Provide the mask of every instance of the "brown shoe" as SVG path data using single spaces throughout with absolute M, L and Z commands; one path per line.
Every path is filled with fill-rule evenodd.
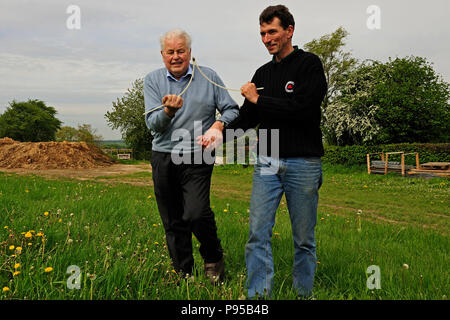
M 214 263 L 205 263 L 204 268 L 204 272 L 207 277 L 210 278 L 211 284 L 215 285 L 214 284 L 219 281 L 222 281 L 224 276 L 224 271 L 225 267 L 224 258 L 222 257 L 218 262 Z

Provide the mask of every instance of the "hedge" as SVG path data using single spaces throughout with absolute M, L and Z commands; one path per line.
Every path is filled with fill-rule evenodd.
M 402 151 L 406 153 L 413 152 L 419 152 L 419 163 L 434 162 L 450 162 L 450 143 L 403 143 L 399 144 L 376 145 L 370 146 L 363 145 L 343 146 L 337 146 L 325 145 L 325 154 L 322 158 L 323 162 L 332 164 L 355 165 L 366 164 L 366 157 L 367 153 L 396 152 Z M 408 164 L 415 164 L 415 156 L 405 156 L 405 162 Z M 400 156 L 392 156 L 392 161 L 400 161 Z M 380 158 L 375 155 L 370 159 L 379 160 Z

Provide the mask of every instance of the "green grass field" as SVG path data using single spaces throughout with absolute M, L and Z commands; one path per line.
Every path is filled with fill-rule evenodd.
M 0 173 L 0 299 L 242 299 L 245 295 L 245 272 L 244 249 L 248 232 L 248 212 L 253 169 L 236 166 L 215 167 L 213 176 L 211 198 L 212 207 L 216 215 L 219 235 L 225 250 L 226 278 L 222 284 L 213 287 L 202 274 L 203 263 L 198 252 L 198 241 L 193 239 L 196 263 L 200 276 L 180 281 L 172 269 L 165 243 L 164 231 L 160 219 L 152 187 L 128 184 L 126 179 L 151 181 L 151 172 L 113 178 L 111 183 L 62 179 L 50 180 L 35 176 Z M 320 190 L 318 221 L 316 231 L 318 263 L 314 291 L 314 299 L 447 299 L 449 292 L 449 217 L 450 213 L 449 180 L 444 178 L 403 178 L 398 175 L 368 175 L 363 167 L 345 167 L 324 165 L 324 184 Z M 293 260 L 293 246 L 289 219 L 284 197 L 277 214 L 273 237 L 273 249 L 275 272 L 273 299 L 297 299 L 292 287 L 291 272 Z M 373 264 L 380 267 L 381 289 L 369 290 L 366 284 L 368 276 L 366 269 Z M 71 274 L 66 271 L 72 265 L 78 266 L 81 273 L 80 289 L 68 289 L 67 282 Z

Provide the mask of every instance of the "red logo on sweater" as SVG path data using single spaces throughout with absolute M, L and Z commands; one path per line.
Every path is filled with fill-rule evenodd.
M 289 93 L 292 93 L 294 88 L 294 84 L 296 84 L 292 81 L 288 81 L 285 86 L 285 91 Z

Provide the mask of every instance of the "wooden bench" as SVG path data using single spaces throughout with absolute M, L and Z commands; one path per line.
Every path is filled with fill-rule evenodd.
M 405 156 L 414 154 L 416 157 L 416 164 L 415 168 L 419 168 L 419 154 L 416 152 L 411 153 L 397 152 L 389 152 L 385 153 L 366 154 L 367 162 L 368 174 L 385 174 L 385 175 L 389 172 L 398 172 L 402 174 L 402 176 L 406 176 L 406 170 L 410 170 L 415 167 L 411 165 L 405 165 Z M 389 155 L 401 155 L 401 162 L 395 161 L 389 161 Z M 370 155 L 380 155 L 382 160 L 370 160 Z
M 116 155 L 118 159 L 131 159 L 131 156 L 133 152 L 133 149 L 102 149 L 104 152 L 111 156 Z
M 128 153 L 124 154 L 117 154 L 117 158 L 120 159 L 129 159 L 127 160 L 131 159 L 131 155 Z

